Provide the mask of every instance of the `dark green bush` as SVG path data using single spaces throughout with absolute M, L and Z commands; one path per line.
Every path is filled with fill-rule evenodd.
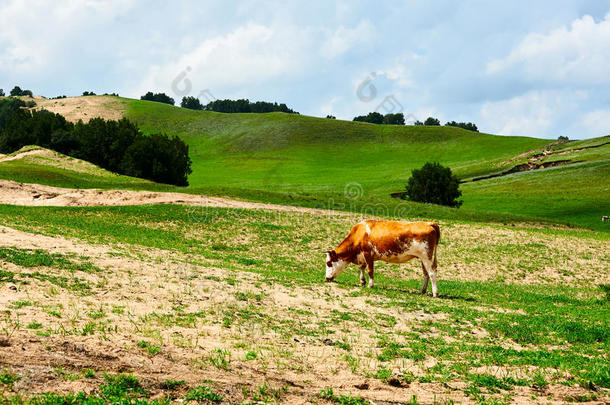
M 406 194 L 411 201 L 430 203 L 454 207 L 459 207 L 462 202 L 457 200 L 462 194 L 459 188 L 459 179 L 452 173 L 450 168 L 444 167 L 438 163 L 433 163 L 427 162 L 421 169 L 412 171 L 412 175 L 407 184 L 406 189 Z
M 164 93 L 156 93 L 148 92 L 143 96 L 141 96 L 141 100 L 153 101 L 158 102 L 174 105 L 175 103 L 174 99 L 168 96 Z

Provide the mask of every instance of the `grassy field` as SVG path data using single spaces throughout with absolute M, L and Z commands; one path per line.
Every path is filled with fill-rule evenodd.
M 480 134 L 450 127 L 395 127 L 281 114 L 225 114 L 191 111 L 157 103 L 126 100 L 126 116 L 139 123 L 145 132 L 163 131 L 181 136 L 190 145 L 194 163 L 190 183 L 193 189 L 251 199 L 291 204 L 311 204 L 311 200 L 318 199 L 336 201 L 345 206 L 354 203 L 343 198 L 346 185 L 357 183 L 363 204 L 395 205 L 387 196 L 392 192 L 401 191 L 412 169 L 417 168 L 427 161 L 437 161 L 452 168 L 458 176 L 465 179 L 501 172 L 526 161 L 536 153 L 541 153 L 551 141 L 541 139 Z M 610 228 L 599 222 L 601 217 L 610 213 L 610 185 L 607 180 L 610 174 L 610 136 L 591 140 L 571 142 L 552 146 L 553 153 L 540 159 L 540 163 L 563 159 L 591 163 L 561 168 L 516 174 L 506 178 L 498 178 L 463 185 L 464 209 L 479 212 L 486 221 L 491 213 L 521 216 L 588 227 L 605 231 Z M 426 209 L 431 214 L 445 219 L 471 217 L 470 213 L 441 213 L 434 209 Z
M 324 284 L 323 251 L 337 245 L 358 215 L 315 215 L 302 213 L 161 205 L 102 208 L 0 207 L 3 228 L 0 234 L 0 306 L 3 316 L 0 322 L 0 390 L 9 403 L 28 403 L 31 394 L 53 391 L 58 395 L 37 398 L 35 403 L 68 403 L 64 393 L 82 391 L 81 403 L 137 398 L 144 403 L 186 399 L 230 403 L 314 402 L 319 404 L 446 403 L 472 402 L 489 404 L 610 400 L 610 314 L 607 233 L 442 221 L 439 253 L 440 299 L 420 295 L 421 272 L 419 263 L 377 266 L 375 289 L 358 287 L 358 270 L 349 267 L 336 283 Z
M 148 133 L 160 131 L 180 136 L 189 144 L 193 165 L 190 186 L 183 190 L 104 172 L 80 173 L 67 165 L 61 166 L 30 158 L 0 163 L 0 178 L 66 187 L 150 189 L 234 197 L 248 200 L 383 214 L 403 213 L 405 218 L 429 218 L 475 220 L 507 223 L 523 221 L 566 224 L 608 231 L 610 226 L 599 219 L 610 212 L 610 187 L 607 182 L 610 160 L 610 137 L 551 145 L 549 140 L 521 137 L 507 137 L 475 133 L 452 127 L 385 126 L 278 113 L 262 114 L 224 114 L 183 109 L 159 103 L 104 96 L 45 101 L 46 108 L 56 108 L 69 115 L 72 103 L 81 118 L 98 114 L 113 117 L 120 113 L 135 121 Z M 581 163 L 569 166 L 518 173 L 505 177 L 465 183 L 462 187 L 464 206 L 458 210 L 397 201 L 389 197 L 389 193 L 402 191 L 411 171 L 427 161 L 438 161 L 451 167 L 456 174 L 465 180 L 501 172 L 532 160 L 543 163 L 559 160 L 570 160 Z M 550 154 L 535 158 L 548 148 Z
M 237 187 L 268 190 L 341 191 L 346 183 L 358 182 L 371 194 L 385 194 L 402 189 L 412 169 L 420 167 L 427 161 L 433 160 L 451 166 L 458 176 L 469 177 L 485 174 L 508 167 L 506 161 L 515 155 L 547 145 L 549 140 L 521 137 L 505 137 L 475 133 L 452 127 L 387 126 L 279 113 L 261 114 L 228 114 L 182 109 L 158 103 L 125 99 L 127 117 L 136 121 L 145 132 L 162 131 L 180 136 L 189 144 L 194 164 L 190 181 L 191 187 Z

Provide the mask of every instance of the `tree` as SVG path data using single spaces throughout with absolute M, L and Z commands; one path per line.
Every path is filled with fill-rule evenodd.
M 392 125 L 405 125 L 404 113 L 398 113 L 394 114 L 388 113 L 390 114 L 386 114 L 383 118 L 383 124 Z
M 371 112 L 365 116 L 358 116 L 353 119 L 353 121 L 367 122 L 375 124 L 382 124 L 383 122 L 384 116 L 381 114 L 377 112 Z
M 16 86 L 11 90 L 10 95 L 12 97 L 27 96 L 32 97 L 33 95 L 32 91 L 30 90 L 23 90 L 18 86 Z
M 191 96 L 187 96 L 182 99 L 181 103 L 181 107 L 184 108 L 195 110 L 203 110 L 203 106 L 200 102 L 198 98 Z
M 432 117 L 428 117 L 424 122 L 424 125 L 429 126 L 440 126 L 440 121 L 437 119 Z
M 438 163 L 427 162 L 421 169 L 412 171 L 412 175 L 407 184 L 406 189 L 406 194 L 411 201 L 429 203 L 443 205 L 453 207 L 459 207 L 463 202 L 457 200 L 462 194 L 459 188 L 459 179 L 452 173 L 450 168 L 444 167 Z
M 0 88 L 0 97 L 4 97 L 5 95 L 4 90 Z
M 332 115 L 327 115 L 326 118 L 329 119 L 336 119 L 336 117 Z
M 214 100 L 204 106 L 204 110 L 226 113 L 257 113 L 280 112 L 298 114 L 299 113 L 287 107 L 287 105 L 283 103 L 279 104 L 276 102 L 265 102 L 263 101 L 251 102 L 247 99 L 241 99 L 235 100 L 226 99 L 222 100 Z
M 84 91 L 82 94 L 82 96 L 95 96 L 96 94 L 96 93 L 88 91 Z
M 475 124 L 470 122 L 466 123 L 467 122 L 462 122 L 450 121 L 445 124 L 445 126 L 450 126 L 457 127 L 476 132 L 478 132 L 478 128 Z
M 423 126 L 424 124 L 424 123 L 418 120 L 416 120 L 413 125 L 418 126 Z
M 153 101 L 158 102 L 174 105 L 175 103 L 174 99 L 168 96 L 164 93 L 153 93 L 149 91 L 143 96 L 141 96 L 141 100 Z
M 140 134 L 125 152 L 125 157 L 122 164 L 125 174 L 148 179 L 158 182 L 183 186 L 188 186 L 187 176 L 192 172 L 191 167 L 191 161 L 188 155 L 188 147 L 182 140 L 177 137 L 171 138 L 163 134 L 153 134 L 146 136 Z
M 569 137 L 567 136 L 562 135 L 558 137 L 558 141 L 569 141 Z

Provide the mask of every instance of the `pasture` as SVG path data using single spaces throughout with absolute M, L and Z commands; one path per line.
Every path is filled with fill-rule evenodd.
M 1 305 L 0 386 L 8 403 L 69 403 L 69 392 L 82 392 L 81 401 L 138 399 L 139 403 L 165 403 L 175 400 L 228 403 L 341 403 L 345 404 L 444 403 L 549 403 L 609 401 L 610 381 L 609 352 L 610 332 L 608 233 L 554 227 L 442 220 L 439 250 L 439 299 L 420 295 L 421 267 L 415 261 L 400 266 L 378 263 L 374 289 L 358 287 L 358 270 L 352 265 L 333 283 L 324 283 L 324 255 L 320 252 L 335 247 L 361 215 L 335 212 L 324 214 L 172 205 L 82 208 L 2 206 L 0 210 Z M 28 395 L 45 392 L 56 393 L 31 400 Z

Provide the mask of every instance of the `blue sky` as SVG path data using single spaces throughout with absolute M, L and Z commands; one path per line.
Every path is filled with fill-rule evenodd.
M 117 92 L 123 96 L 138 98 L 148 90 L 165 92 L 179 101 L 184 94 L 199 96 L 204 103 L 209 98 L 241 98 L 283 102 L 303 114 L 348 119 L 373 110 L 398 112 L 422 120 L 431 115 L 445 121 L 474 121 L 482 132 L 552 138 L 567 134 L 571 139 L 610 135 L 610 3 L 606 1 L 348 1 L 240 1 L 59 1 L 53 2 L 0 0 L 0 87 L 6 92 L 16 84 L 45 96 L 78 95 L 84 91 Z

